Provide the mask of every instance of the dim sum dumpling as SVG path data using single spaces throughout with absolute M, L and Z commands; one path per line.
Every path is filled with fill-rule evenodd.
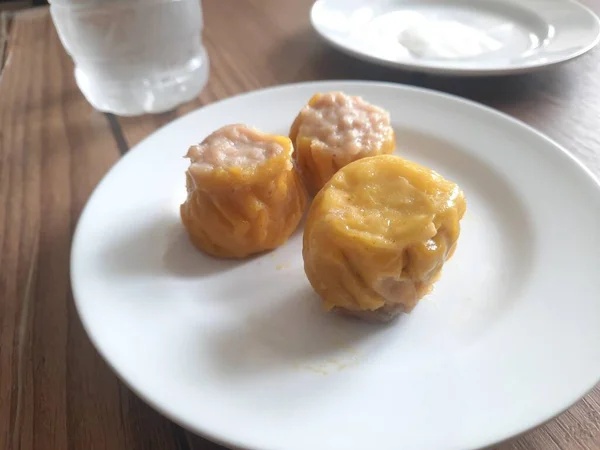
M 284 136 L 270 135 L 244 125 L 228 125 L 214 132 L 201 143 L 190 148 L 186 156 L 191 162 L 186 174 L 188 196 L 180 209 L 182 221 L 194 245 L 205 252 L 218 257 L 240 258 L 277 247 L 285 242 L 296 228 L 305 210 L 307 199 L 305 189 L 292 161 L 293 148 L 290 139 Z
M 295 147 L 295 159 L 309 193 L 315 195 L 337 170 L 351 162 L 365 157 L 392 153 L 395 148 L 395 137 L 388 112 L 367 102 L 360 97 L 347 95 L 341 92 L 316 93 L 297 116 L 290 130 L 290 137 Z
M 393 155 L 382 155 L 359 160 L 340 169 L 316 196 L 309 210 L 303 237 L 303 253 L 305 272 L 312 286 L 322 299 L 326 310 L 338 310 L 370 321 L 386 321 L 400 313 L 412 311 L 420 298 L 427 294 L 438 277 L 445 262 L 453 254 L 460 232 L 460 221 L 466 209 L 465 199 L 459 187 L 431 170 Z

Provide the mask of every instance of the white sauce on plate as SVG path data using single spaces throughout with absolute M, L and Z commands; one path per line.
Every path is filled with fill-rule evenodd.
M 435 58 L 452 59 L 472 57 L 500 49 L 503 44 L 491 36 L 485 31 L 456 21 L 446 20 L 429 20 L 423 17 L 402 30 L 398 36 L 398 42 L 414 56 L 421 58 Z

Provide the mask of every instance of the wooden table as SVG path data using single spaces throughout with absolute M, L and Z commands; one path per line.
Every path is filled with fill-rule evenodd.
M 212 65 L 210 82 L 197 100 L 167 114 L 125 120 L 92 110 L 74 83 L 72 62 L 62 49 L 46 8 L 5 15 L 0 23 L 0 99 L 0 449 L 106 449 L 111 450 L 216 449 L 221 448 L 180 428 L 153 411 L 122 385 L 92 347 L 75 312 L 69 282 L 69 252 L 73 229 L 90 192 L 110 167 L 134 145 L 158 127 L 195 108 L 241 92 L 281 83 L 330 78 L 389 80 L 434 88 L 475 99 L 511 114 L 542 130 L 580 158 L 591 169 L 600 176 L 600 49 L 564 66 L 530 75 L 498 79 L 465 80 L 401 73 L 358 62 L 329 48 L 315 36 L 308 24 L 309 0 L 204 0 L 206 28 L 205 39 Z M 500 450 L 519 449 L 600 449 L 600 392 L 598 388 L 555 420 L 530 433 L 496 447 Z M 600 0 L 588 0 L 588 4 L 600 14 Z

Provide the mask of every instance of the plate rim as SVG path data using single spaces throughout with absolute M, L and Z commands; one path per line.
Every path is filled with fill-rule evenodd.
M 512 67 L 496 68 L 481 68 L 477 69 L 461 67 L 446 67 L 442 64 L 438 65 L 426 66 L 414 63 L 387 60 L 342 44 L 331 38 L 315 21 L 315 10 L 317 6 L 331 0 L 316 0 L 311 7 L 309 17 L 311 26 L 321 40 L 346 55 L 366 62 L 393 69 L 405 71 L 411 73 L 418 73 L 468 77 L 479 77 L 486 76 L 491 77 L 522 74 L 534 72 L 555 67 L 577 59 L 589 52 L 600 43 L 600 17 L 592 9 L 576 0 L 560 0 L 565 3 L 574 5 L 585 11 L 596 22 L 596 35 L 593 41 L 567 56 L 551 62 L 523 64 Z
M 361 86 L 400 90 L 443 98 L 461 103 L 498 120 L 504 120 L 531 133 L 541 139 L 558 153 L 571 160 L 578 168 L 582 177 L 587 175 L 600 196 L 600 179 L 573 154 L 562 145 L 537 129 L 521 120 L 479 102 L 452 94 L 431 89 L 400 83 L 352 79 L 339 80 L 330 79 L 324 80 L 282 84 L 249 91 L 219 100 L 197 108 L 163 125 L 138 142 L 106 172 L 90 194 L 79 216 L 72 236 L 69 263 L 69 277 L 74 306 L 81 324 L 94 348 L 117 377 L 122 382 L 144 402 L 165 417 L 189 431 L 227 448 L 250 450 L 266 450 L 262 448 L 248 447 L 234 438 L 220 435 L 197 425 L 168 406 L 164 406 L 153 399 L 151 395 L 143 392 L 125 374 L 118 370 L 100 344 L 100 340 L 91 330 L 90 324 L 84 318 L 79 297 L 82 292 L 73 276 L 77 250 L 80 245 L 81 223 L 90 210 L 90 205 L 113 171 L 155 135 L 174 123 L 181 120 L 206 108 L 234 102 L 247 97 L 258 96 L 267 92 L 283 91 L 300 87 L 313 87 L 317 89 L 321 86 L 325 86 L 329 89 L 355 87 L 360 89 Z M 501 437 L 485 445 L 490 447 L 522 435 L 549 422 L 569 409 L 592 391 L 600 382 L 600 373 L 594 383 L 579 392 L 575 398 L 558 411 L 551 411 L 545 417 L 536 419 L 515 432 Z

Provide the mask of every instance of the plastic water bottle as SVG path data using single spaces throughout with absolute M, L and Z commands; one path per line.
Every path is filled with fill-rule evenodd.
M 74 61 L 76 82 L 87 100 L 98 110 L 126 116 L 167 111 L 197 96 L 207 82 L 209 62 L 201 37 L 203 25 L 201 0 L 50 0 L 52 17 L 63 45 Z

